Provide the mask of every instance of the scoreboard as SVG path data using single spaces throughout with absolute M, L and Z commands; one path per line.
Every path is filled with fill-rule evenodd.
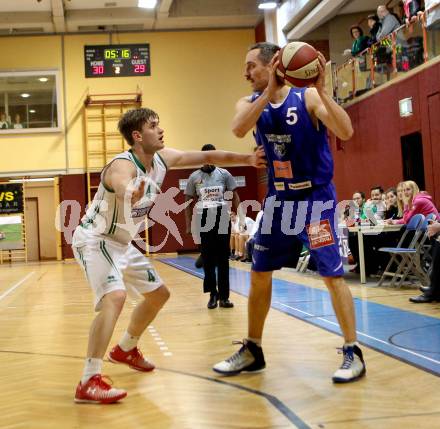
M 150 61 L 150 51 L 149 44 L 129 44 L 127 45 L 97 45 L 84 47 L 85 73 L 85 78 L 102 77 L 137 76 L 151 76 Z

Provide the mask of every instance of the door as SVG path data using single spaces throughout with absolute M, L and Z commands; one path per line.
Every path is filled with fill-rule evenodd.
M 28 261 L 40 261 L 40 249 L 39 228 L 38 205 L 38 198 L 34 197 L 32 198 L 25 198 L 25 221 L 26 239 L 27 255 Z
M 403 166 L 403 180 L 411 180 L 417 183 L 420 190 L 425 190 L 425 174 L 424 169 L 423 146 L 422 137 L 420 132 L 417 132 L 401 137 L 401 143 Z

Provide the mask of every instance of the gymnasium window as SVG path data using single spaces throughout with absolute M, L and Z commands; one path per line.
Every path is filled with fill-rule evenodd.
M 10 72 L 0 72 L 0 134 L 9 134 L 60 131 L 60 110 L 59 95 L 60 97 L 58 72 L 53 70 L 46 71 Z

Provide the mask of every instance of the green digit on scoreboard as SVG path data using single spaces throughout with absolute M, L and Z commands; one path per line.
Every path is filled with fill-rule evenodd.
M 127 59 L 131 58 L 130 57 L 130 49 L 122 49 L 121 52 L 121 57 Z
M 116 59 L 118 57 L 117 53 L 117 49 L 105 49 L 104 52 L 104 58 L 107 59 Z

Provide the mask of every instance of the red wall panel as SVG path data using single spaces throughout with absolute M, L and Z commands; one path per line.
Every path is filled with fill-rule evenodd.
M 183 242 L 181 245 L 170 233 L 163 246 L 162 244 L 167 235 L 167 230 L 165 226 L 158 223 L 149 228 L 149 242 L 151 246 L 158 248 L 157 252 L 173 252 L 193 250 L 196 248 L 191 236 L 185 234 L 185 220 L 184 211 L 177 214 L 169 213 L 170 218 L 176 223 Z M 60 176 L 60 201 L 73 200 L 79 202 L 81 209 L 81 213 L 73 217 L 70 208 L 66 214 L 65 225 L 69 226 L 70 223 L 75 222 L 74 226 L 70 225 L 70 230 L 78 225 L 79 219 L 83 216 L 87 199 L 86 176 L 83 174 Z M 233 176 L 245 176 L 246 186 L 237 188 L 241 201 L 250 200 L 258 200 L 257 169 L 250 167 L 227 167 Z M 194 169 L 180 169 L 168 171 L 161 191 L 166 192 L 169 188 L 174 187 L 179 188 L 179 179 L 187 179 Z M 64 233 L 62 239 L 62 254 L 63 258 L 72 258 L 73 255 L 70 244 L 66 242 Z M 175 198 L 176 204 L 184 204 L 185 198 L 183 191 L 180 191 Z M 247 215 L 255 219 L 256 214 L 249 207 Z M 99 174 L 95 174 L 96 178 L 99 178 Z M 95 184 L 95 179 L 91 181 Z
M 350 199 L 354 190 L 362 190 L 369 194 L 369 190 L 372 186 L 380 184 L 385 188 L 396 185 L 402 178 L 403 171 L 401 149 L 401 137 L 418 131 L 422 133 L 423 144 L 426 190 L 434 195 L 434 189 L 440 189 L 440 174 L 434 174 L 434 170 L 438 170 L 440 165 L 433 165 L 433 155 L 440 153 L 440 138 L 437 131 L 432 126 L 433 122 L 440 123 L 440 107 L 436 101 L 430 97 L 440 92 L 440 64 L 436 64 L 417 74 L 388 87 L 377 93 L 347 108 L 347 112 L 351 117 L 354 129 L 354 135 L 351 140 L 343 144 L 344 150 L 337 150 L 333 147 L 335 162 L 335 181 L 339 199 Z M 413 115 L 402 119 L 399 114 L 399 100 L 412 96 L 413 106 Z M 440 192 L 435 197 L 438 205 L 440 205 Z
M 184 211 L 176 214 L 172 213 L 168 213 L 170 217 L 175 223 L 180 233 L 183 244 L 180 244 L 170 233 L 167 238 L 167 228 L 163 225 L 156 223 L 153 227 L 149 228 L 149 242 L 152 247 L 157 248 L 158 252 L 164 253 L 194 250 L 196 246 L 193 241 L 192 236 L 185 233 L 185 216 Z M 234 176 L 245 176 L 246 180 L 246 186 L 237 188 L 241 201 L 250 200 L 258 200 L 257 187 L 257 169 L 250 167 L 227 167 L 228 171 Z M 188 178 L 194 169 L 169 170 L 162 186 L 162 192 L 166 192 L 169 188 L 174 187 L 179 188 L 179 180 Z M 175 199 L 179 205 L 184 203 L 185 199 L 184 192 L 180 191 Z M 256 214 L 249 209 L 247 215 L 251 217 L 255 218 Z
M 86 179 L 84 174 L 73 174 L 71 175 L 60 176 L 59 180 L 60 202 L 77 201 L 81 208 L 81 213 L 72 213 L 72 209 L 74 206 L 70 204 L 70 209 L 65 214 L 64 225 L 66 228 L 66 232 L 62 234 L 62 259 L 73 258 L 73 254 L 70 243 L 66 241 L 66 234 L 72 234 L 74 228 L 79 224 L 79 220 L 84 213 L 87 195 L 86 184 Z

